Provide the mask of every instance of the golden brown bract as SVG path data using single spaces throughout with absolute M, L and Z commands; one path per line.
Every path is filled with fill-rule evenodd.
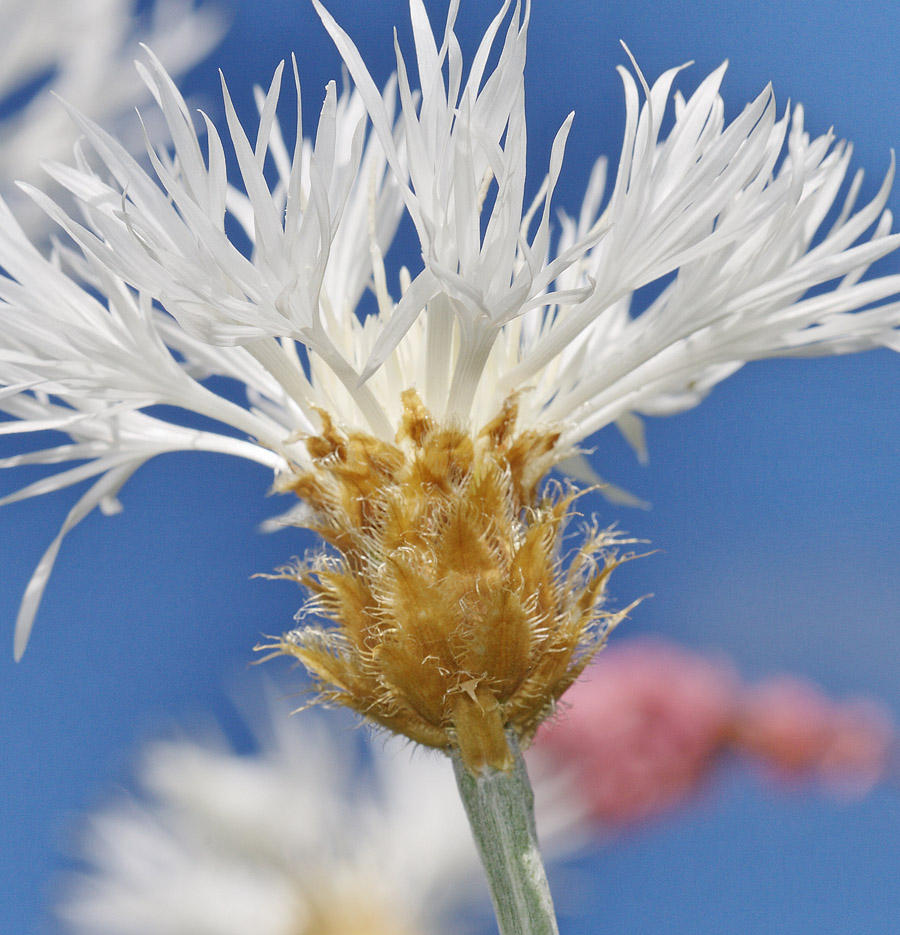
M 298 658 L 316 679 L 319 700 L 350 706 L 371 721 L 430 747 L 458 750 L 470 771 L 510 768 L 513 760 L 504 731 L 511 728 L 525 744 L 625 613 L 602 610 L 608 574 L 622 560 L 606 550 L 620 541 L 612 532 L 593 529 L 565 567 L 561 559 L 562 534 L 578 492 L 550 482 L 541 492 L 537 487 L 558 456 L 558 431 L 516 430 L 517 404 L 510 398 L 499 415 L 477 433 L 433 419 L 413 389 L 403 394 L 404 411 L 394 444 L 360 433 L 344 433 L 322 412 L 322 434 L 305 440 L 314 465 L 285 484 L 312 508 L 304 525 L 318 532 L 336 551 L 282 570 L 280 576 L 297 580 L 312 592 L 303 613 L 327 618 L 333 626 L 306 625 L 261 648 Z

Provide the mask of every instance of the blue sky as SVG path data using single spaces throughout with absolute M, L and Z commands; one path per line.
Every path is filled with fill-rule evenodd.
M 306 547 L 294 533 L 260 536 L 256 526 L 281 506 L 266 496 L 270 478 L 264 469 L 207 455 L 181 454 L 149 463 L 126 485 L 118 517 L 92 516 L 66 541 L 23 662 L 12 662 L 12 630 L 21 589 L 74 499 L 70 490 L 0 510 L 0 618 L 8 631 L 8 649 L 0 654 L 0 828 L 0 917 L 10 933 L 51 932 L 47 904 L 73 819 L 128 779 L 132 753 L 142 740 L 214 715 L 246 743 L 229 698 L 252 690 L 263 674 L 247 666 L 257 637 L 289 626 L 299 595 L 289 584 L 250 579 Z M 900 484 L 900 358 L 884 350 L 857 357 L 751 364 L 716 389 L 697 410 L 648 423 L 650 464 L 642 468 L 613 430 L 592 440 L 597 471 L 653 503 L 647 512 L 591 504 L 602 517 L 652 541 L 659 553 L 616 573 L 621 601 L 652 592 L 615 638 L 657 632 L 697 648 L 726 651 L 750 677 L 788 669 L 817 680 L 836 696 L 871 692 L 900 713 L 900 592 Z M 536 188 L 555 131 L 571 109 L 577 114 L 555 203 L 574 211 L 595 155 L 619 153 L 624 109 L 615 66 L 628 61 L 618 41 L 626 41 L 649 80 L 668 67 L 693 60 L 680 85 L 687 91 L 724 59 L 731 61 L 723 92 L 730 117 L 772 80 L 781 112 L 788 100 L 804 103 L 811 133 L 834 130 L 855 143 L 854 165 L 867 169 L 862 197 L 873 196 L 900 136 L 900 21 L 889 2 L 694 3 L 636 1 L 627 4 L 535 1 L 527 66 L 531 184 Z M 900 916 L 896 879 L 900 850 L 900 802 L 892 789 L 851 805 L 776 792 L 741 776 L 726 782 L 711 801 L 571 868 L 562 887 L 582 913 L 564 916 L 564 932 L 675 933 L 895 933 Z M 252 82 L 267 83 L 279 59 L 296 51 L 310 118 L 326 81 L 339 75 L 338 59 L 308 2 L 244 2 L 233 4 L 233 26 L 220 49 L 188 78 L 187 87 L 219 119 L 216 66 L 223 68 L 241 114 L 250 115 Z M 379 83 L 391 70 L 391 25 L 409 38 L 405 3 L 334 0 L 329 8 L 354 36 Z M 461 0 L 460 30 L 469 53 L 495 5 Z M 22 478 L 2 475 L 0 493 L 20 485 Z M 430 3 L 438 22 L 448 4 Z

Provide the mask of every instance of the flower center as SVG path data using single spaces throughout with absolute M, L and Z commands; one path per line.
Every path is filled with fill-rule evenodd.
M 556 430 L 518 429 L 516 400 L 510 399 L 496 418 L 477 432 L 435 422 L 412 389 L 403 395 L 404 413 L 394 444 L 360 433 L 342 433 L 324 412 L 322 433 L 306 441 L 314 465 L 287 484 L 312 510 L 303 524 L 319 533 L 332 548 L 310 561 L 280 571 L 308 588 L 312 596 L 300 614 L 327 618 L 331 626 L 305 625 L 260 648 L 299 658 L 317 682 L 318 700 L 350 706 L 370 720 L 427 746 L 458 750 L 470 771 L 511 768 L 512 759 L 505 732 L 511 729 L 525 744 L 625 613 L 602 610 L 609 573 L 621 560 L 607 548 L 624 540 L 594 527 L 565 567 L 560 557 L 562 534 L 579 492 L 552 482 L 538 487 L 558 456 Z

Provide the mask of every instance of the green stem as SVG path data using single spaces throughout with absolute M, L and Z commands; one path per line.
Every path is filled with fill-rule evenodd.
M 508 734 L 515 760 L 513 769 L 508 773 L 488 769 L 478 776 L 473 776 L 455 752 L 452 757 L 457 784 L 487 876 L 499 928 L 500 935 L 559 935 L 552 901 L 539 849 L 535 827 L 532 789 L 515 736 Z

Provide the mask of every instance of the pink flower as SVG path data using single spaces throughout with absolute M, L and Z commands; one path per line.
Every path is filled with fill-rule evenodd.
M 710 769 L 729 733 L 737 702 L 739 682 L 728 666 L 661 642 L 640 641 L 608 648 L 590 668 L 588 677 L 572 687 L 565 697 L 565 704 L 557 720 L 540 728 L 535 746 L 538 757 L 554 756 L 583 795 L 590 814 L 605 826 L 621 826 L 665 812 L 694 791 Z
M 540 729 L 531 758 L 537 776 L 561 772 L 582 799 L 586 813 L 610 830 L 664 814 L 697 792 L 729 755 L 738 754 L 762 764 L 770 774 L 796 781 L 819 781 L 830 789 L 849 794 L 864 794 L 886 777 L 897 738 L 888 713 L 874 701 L 833 702 L 816 687 L 792 676 L 779 676 L 751 686 L 743 685 L 731 665 L 657 640 L 640 640 L 607 648 L 581 681 L 568 692 L 558 718 Z

